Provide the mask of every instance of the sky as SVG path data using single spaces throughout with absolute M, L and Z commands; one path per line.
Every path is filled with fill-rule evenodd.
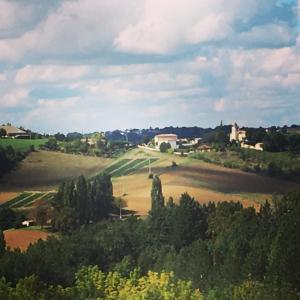
M 188 126 L 215 127 L 222 119 L 225 124 L 236 122 L 242 126 L 264 126 L 300 123 L 300 0 L 106 0 L 0 0 L 0 123 L 10 123 L 37 131 L 50 133 L 75 131 L 88 132 L 119 129 L 173 126 Z

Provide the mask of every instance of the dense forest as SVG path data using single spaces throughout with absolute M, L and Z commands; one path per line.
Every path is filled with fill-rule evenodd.
M 159 177 L 154 175 L 151 194 L 152 207 L 148 218 L 143 220 L 133 216 L 124 221 L 109 221 L 107 212 L 114 206 L 112 188 L 109 176 L 104 175 L 89 183 L 82 177 L 76 181 L 63 184 L 54 202 L 53 227 L 55 234 L 46 241 L 40 241 L 25 252 L 6 250 L 3 236 L 0 232 L 0 299 L 231 299 L 300 299 L 300 271 L 300 190 L 292 191 L 282 197 L 274 197 L 272 202 L 265 202 L 257 212 L 253 207 L 244 208 L 241 203 L 227 202 L 200 204 L 187 194 L 183 193 L 177 205 L 172 198 L 165 201 Z M 85 195 L 89 208 L 82 210 Z

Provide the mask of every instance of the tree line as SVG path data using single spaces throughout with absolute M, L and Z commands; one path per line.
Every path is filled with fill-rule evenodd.
M 160 281 L 169 282 L 170 276 L 174 276 L 173 284 L 180 286 L 189 286 L 187 294 L 166 298 L 156 290 L 153 282 L 146 289 L 150 294 L 144 299 L 194 299 L 187 295 L 199 289 L 201 293 L 195 299 L 260 299 L 300 299 L 300 242 L 299 238 L 300 226 L 300 190 L 294 190 L 281 197 L 274 197 L 271 202 L 266 201 L 258 211 L 251 207 L 245 207 L 239 202 L 226 202 L 201 204 L 185 192 L 176 204 L 172 198 L 165 199 L 162 190 L 162 184 L 159 177 L 154 176 L 151 193 L 151 210 L 147 219 L 131 217 L 124 221 L 114 222 L 95 216 L 103 213 L 103 204 L 98 206 L 99 212 L 94 214 L 96 202 L 88 196 L 94 186 L 82 178 L 61 188 L 54 205 L 61 205 L 58 212 L 66 208 L 72 208 L 77 214 L 75 219 L 81 221 L 58 238 L 53 236 L 47 241 L 40 241 L 25 252 L 0 249 L 0 276 L 5 277 L 0 284 L 0 295 L 8 289 L 13 293 L 22 287 L 24 292 L 56 292 L 55 297 L 50 295 L 47 299 L 56 299 L 58 293 L 61 299 L 69 299 L 66 291 L 78 293 L 78 299 L 110 298 L 103 292 L 102 287 L 108 284 L 110 290 L 114 290 L 116 296 L 125 285 L 119 283 L 134 279 L 147 285 L 149 271 L 154 272 Z M 83 190 L 89 203 L 83 211 Z M 99 186 L 98 193 L 112 196 L 110 192 L 103 192 Z M 137 283 L 127 291 L 139 289 Z M 131 297 L 129 291 L 126 299 L 141 299 Z M 118 283 L 112 287 L 106 281 Z M 166 296 L 170 292 L 166 286 Z M 141 282 L 137 278 L 144 278 Z

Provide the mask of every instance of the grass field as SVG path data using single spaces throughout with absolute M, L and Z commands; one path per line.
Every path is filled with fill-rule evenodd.
M 33 140 L 27 139 L 0 139 L 0 146 L 6 147 L 7 146 L 12 146 L 16 151 L 25 152 L 29 150 L 32 144 L 34 146 L 35 150 L 38 150 L 40 146 L 46 143 L 48 139 L 31 139 Z
M 56 189 L 61 182 L 83 175 L 89 177 L 98 174 L 112 161 L 110 159 L 86 156 L 60 153 L 47 151 L 37 151 L 29 154 L 20 164 L 18 168 L 1 178 L 0 189 L 2 191 L 18 192 L 18 191 L 22 192 L 25 190 L 30 190 L 47 191 Z

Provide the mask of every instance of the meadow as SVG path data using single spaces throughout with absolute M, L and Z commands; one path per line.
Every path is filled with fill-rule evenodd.
M 17 151 L 24 152 L 26 152 L 30 150 L 31 146 L 32 146 L 36 149 L 34 150 L 38 150 L 40 146 L 44 145 L 48 140 L 49 139 L 7 139 L 3 138 L 1 139 L 0 140 L 0 146 L 4 147 L 11 146 Z

